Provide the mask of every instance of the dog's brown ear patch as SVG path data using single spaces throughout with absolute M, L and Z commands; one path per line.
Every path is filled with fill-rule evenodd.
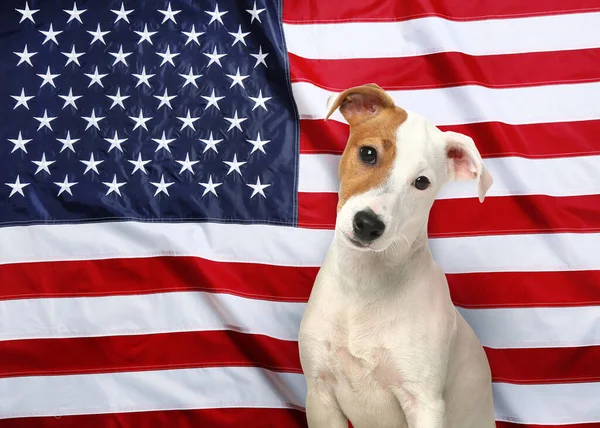
M 333 96 L 328 100 L 327 113 L 327 118 L 338 108 L 350 126 L 349 139 L 339 164 L 338 175 L 340 182 L 340 190 L 338 194 L 338 212 L 350 197 L 376 187 L 382 185 L 390 173 L 396 154 L 396 134 L 398 127 L 407 119 L 407 112 L 401 108 L 396 106 L 393 99 L 382 88 L 375 84 L 367 84 L 345 90 L 337 96 Z M 360 153 L 362 147 L 369 147 L 377 152 L 377 158 L 373 164 L 368 164 L 362 161 Z
M 328 101 L 327 110 L 325 119 L 328 119 L 335 110 L 339 108 L 342 115 L 351 126 L 356 125 L 373 116 L 379 113 L 384 109 L 394 106 L 394 100 L 380 87 L 373 83 L 347 89 L 336 96 L 331 96 Z

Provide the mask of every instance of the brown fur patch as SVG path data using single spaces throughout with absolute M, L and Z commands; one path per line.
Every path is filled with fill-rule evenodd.
M 339 211 L 347 200 L 353 195 L 361 193 L 382 184 L 390 173 L 396 154 L 396 133 L 398 128 L 407 118 L 406 111 L 396 106 L 387 106 L 375 115 L 359 123 L 350 125 L 350 135 L 339 165 L 338 174 L 340 182 L 339 200 L 337 210 Z M 373 166 L 363 162 L 360 157 L 360 149 L 364 146 L 371 146 L 377 150 L 377 161 Z

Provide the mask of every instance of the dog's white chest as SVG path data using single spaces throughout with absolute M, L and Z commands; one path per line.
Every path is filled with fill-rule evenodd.
M 359 393 L 362 389 L 383 388 L 387 389 L 392 385 L 399 385 L 402 379 L 399 372 L 392 360 L 390 350 L 383 341 L 374 340 L 381 334 L 376 327 L 358 332 L 354 332 L 347 328 L 343 331 L 336 329 L 329 334 L 329 338 L 323 341 L 325 361 L 324 360 L 323 374 L 334 380 L 336 384 L 342 383 L 349 386 L 355 393 Z
M 387 342 L 386 337 L 389 333 L 384 327 L 385 323 L 377 323 L 377 317 L 362 315 L 370 321 L 355 323 L 357 315 L 341 312 L 339 316 L 320 324 L 320 339 L 314 343 L 314 374 L 323 387 L 333 392 L 339 404 L 347 415 L 357 423 L 356 427 L 370 427 L 368 422 L 360 423 L 360 421 L 378 420 L 383 422 L 382 427 L 388 427 L 385 421 L 390 420 L 390 426 L 398 427 L 398 421 L 404 420 L 404 415 L 392 389 L 401 390 L 405 380 L 391 349 L 391 344 Z M 348 318 L 355 321 L 349 323 Z

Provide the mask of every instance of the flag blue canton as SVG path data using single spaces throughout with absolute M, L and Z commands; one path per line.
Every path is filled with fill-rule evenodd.
M 124 220 L 216 221 L 297 225 L 298 118 L 292 96 L 286 50 L 281 25 L 281 0 L 76 1 L 4 1 L 0 7 L 0 72 L 0 116 L 2 120 L 0 148 L 0 224 Z

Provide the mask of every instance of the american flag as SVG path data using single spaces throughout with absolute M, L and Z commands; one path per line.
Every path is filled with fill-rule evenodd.
M 429 217 L 430 247 L 449 280 L 453 300 L 483 343 L 492 367 L 497 427 L 600 426 L 600 144 L 600 3 L 596 0 L 566 3 L 556 0 L 467 2 L 460 0 L 398 2 L 394 0 L 68 0 L 2 0 L 0 12 L 0 427 L 21 427 L 307 427 L 303 411 L 306 388 L 298 357 L 297 330 L 313 281 L 333 235 L 338 186 L 336 168 L 349 131 L 339 113 L 323 122 L 328 95 L 371 81 L 389 91 L 398 105 L 426 116 L 444 130 L 455 130 L 473 137 L 495 182 L 483 204 L 479 204 L 474 183 L 449 184 L 440 194 Z

